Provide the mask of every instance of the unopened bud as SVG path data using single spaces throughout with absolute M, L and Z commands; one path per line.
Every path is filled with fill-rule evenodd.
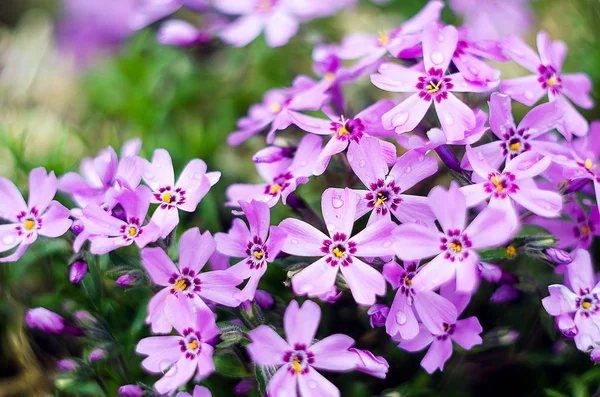
M 550 248 L 545 251 L 546 257 L 548 261 L 557 265 L 562 265 L 572 263 L 573 259 L 570 254 L 565 251 L 561 249 L 555 248 Z
M 296 148 L 286 148 L 275 146 L 270 146 L 265 148 L 258 151 L 252 158 L 253 162 L 258 163 L 272 163 L 280 161 L 287 158 L 292 158 L 295 153 Z
M 69 281 L 74 284 L 78 284 L 87 274 L 88 268 L 87 264 L 83 261 L 76 261 L 70 266 L 69 273 Z

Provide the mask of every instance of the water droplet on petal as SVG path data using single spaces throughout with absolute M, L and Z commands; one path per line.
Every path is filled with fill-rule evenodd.
M 305 161 L 301 161 L 300 163 L 300 167 L 303 167 L 307 165 L 307 162 Z
M 151 189 L 156 191 L 157 189 L 158 191 L 159 186 L 158 182 L 152 182 L 148 185 L 150 185 Z
M 298 244 L 298 240 L 296 239 L 292 239 L 290 240 L 291 244 L 296 245 Z
M 434 51 L 430 56 L 432 62 L 437 65 L 443 63 L 444 59 L 443 55 L 440 52 Z
M 144 175 L 144 178 L 150 180 L 154 179 L 154 175 L 152 173 L 148 172 Z
M 420 155 L 418 158 L 418 162 L 421 163 L 424 161 L 425 157 L 424 155 Z
M 336 227 L 335 224 L 329 224 L 328 223 L 327 228 L 330 232 L 334 230 L 335 230 Z
M 317 384 L 314 380 L 310 380 L 306 383 L 308 383 L 308 387 L 311 389 L 315 389 L 317 388 Z
M 448 126 L 452 126 L 454 123 L 454 118 L 448 113 L 447 112 L 444 116 L 444 120 L 445 122 Z
M 483 152 L 477 152 L 477 155 L 478 159 L 482 161 L 483 159 L 484 161 L 484 157 Z
M 469 85 L 466 81 L 462 81 L 461 84 L 462 87 L 468 87 Z
M 341 208 L 344 204 L 344 202 L 341 198 L 337 197 L 333 197 L 332 200 L 332 206 L 337 209 Z
M 528 90 L 526 91 L 525 91 L 524 95 L 528 100 L 532 100 L 533 98 L 533 92 Z
M 443 42 L 445 38 L 443 34 L 441 33 L 440 32 L 437 36 L 437 40 L 440 42 Z
M 412 167 L 408 166 L 405 168 L 405 172 L 406 174 L 410 174 L 412 171 Z
M 348 162 L 350 162 L 354 159 L 353 158 L 352 154 L 348 153 L 347 154 L 347 158 Z
M 362 168 L 366 166 L 366 162 L 365 160 L 361 160 L 359 163 L 359 166 Z
M 392 119 L 392 124 L 395 126 L 402 126 L 407 123 L 407 122 L 409 118 L 409 114 L 404 112 L 401 112 Z
M 407 321 L 407 316 L 402 312 L 398 312 L 396 316 L 396 320 L 399 325 L 404 325 Z
M 192 176 L 197 180 L 202 180 L 202 178 L 203 178 L 205 174 L 203 173 L 196 173 Z
M 391 246 L 392 242 L 390 240 L 386 240 L 383 244 L 383 248 L 387 248 Z
M 469 67 L 468 69 L 473 75 L 477 76 L 479 74 L 479 70 L 473 67 Z

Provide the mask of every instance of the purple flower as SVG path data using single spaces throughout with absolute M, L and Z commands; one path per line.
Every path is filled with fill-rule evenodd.
M 194 388 L 193 394 L 191 396 L 189 393 L 185 392 L 180 392 L 175 396 L 178 397 L 211 397 L 212 395 L 209 389 L 205 387 L 198 385 L 197 384 Z
M 158 239 L 161 227 L 152 221 L 144 225 L 152 195 L 150 189 L 145 186 L 139 186 L 135 191 L 124 189 L 116 195 L 116 199 L 122 207 L 124 211 L 123 219 L 112 216 L 97 205 L 91 204 L 83 209 L 81 220 L 85 227 L 86 232 L 90 235 L 89 239 L 91 243 L 90 251 L 94 254 L 98 255 L 106 253 L 118 248 L 136 243 L 140 248 Z
M 402 340 L 398 347 L 404 350 L 411 352 L 419 351 L 430 345 L 429 350 L 421 362 L 421 366 L 430 374 L 439 368 L 442 372 L 445 362 L 451 357 L 453 349 L 452 340 L 466 350 L 470 350 L 474 346 L 482 343 L 482 339 L 480 335 L 483 330 L 478 319 L 474 316 L 461 320 L 446 322 L 439 318 L 434 329 L 430 329 L 423 324 L 419 325 L 419 332 L 413 339 L 407 340 Z M 455 313 L 461 314 L 468 303 L 470 296 L 458 293 L 450 294 L 445 293 L 444 288 L 442 293 L 451 304 L 455 306 Z
M 512 301 L 518 298 L 520 292 L 516 288 L 509 284 L 503 284 L 495 291 L 490 298 L 490 302 L 495 303 L 503 303 Z
M 381 379 L 385 379 L 387 375 L 389 369 L 389 365 L 383 356 L 375 356 L 369 351 L 365 350 L 361 350 L 354 348 L 350 348 L 349 351 L 353 352 L 358 356 L 357 363 L 355 369 L 370 375 Z
M 60 360 L 57 365 L 58 369 L 62 372 L 66 373 L 75 371 L 79 366 L 79 364 L 73 360 L 67 359 L 63 359 L 65 360 Z
M 262 325 L 248 333 L 252 342 L 247 346 L 248 351 L 255 362 L 260 365 L 280 366 L 268 385 L 268 394 L 272 396 L 296 396 L 299 389 L 299 395 L 305 397 L 319 395 L 334 396 L 339 395 L 339 390 L 323 376 L 317 372 L 318 369 L 339 372 L 353 370 L 357 365 L 358 358 L 357 354 L 348 350 L 354 344 L 354 340 L 346 335 L 338 334 L 332 335 L 312 344 L 321 318 L 321 310 L 317 304 L 311 301 L 305 301 L 302 307 L 294 300 L 289 305 L 284 314 L 284 325 L 286 341 L 268 326 Z
M 600 362 L 600 346 L 595 346 L 590 355 L 590 359 L 595 362 Z
M 206 308 L 205 299 L 227 306 L 233 307 L 238 306 L 240 302 L 235 296 L 239 291 L 235 286 L 241 282 L 225 271 L 220 270 L 201 273 L 202 269 L 217 247 L 215 241 L 208 231 L 201 235 L 198 228 L 192 228 L 182 234 L 179 243 L 179 261 L 176 266 L 164 250 L 158 247 L 146 248 L 141 251 L 142 264 L 154 283 L 164 287 L 150 301 L 148 305 L 148 315 L 146 322 L 151 325 L 153 333 L 168 333 L 173 328 L 168 319 L 166 303 L 169 295 L 184 296 L 198 309 Z
M 256 302 L 261 309 L 266 311 L 271 310 L 275 307 L 275 300 L 273 296 L 269 293 L 265 291 L 261 290 L 256 290 L 254 298 Z
M 74 284 L 78 284 L 86 275 L 88 270 L 87 263 L 83 261 L 78 260 L 71 265 L 69 271 L 69 281 Z
M 343 291 L 338 291 L 335 285 L 333 285 L 330 289 L 322 294 L 318 295 L 318 299 L 324 302 L 332 304 L 336 302 L 343 294 Z
M 239 280 L 250 279 L 243 290 L 234 296 L 240 301 L 253 300 L 259 282 L 267 269 L 267 264 L 274 261 L 279 253 L 286 237 L 286 233 L 282 228 L 275 226 L 270 226 L 270 215 L 269 208 L 265 202 L 253 201 L 249 203 L 240 201 L 240 205 L 248 221 L 250 227 L 250 231 L 245 223 L 239 219 L 234 219 L 233 224 L 228 233 L 216 233 L 215 238 L 217 248 L 220 252 L 231 257 L 244 258 L 226 271 Z
M 128 273 L 119 277 L 115 282 L 118 287 L 122 288 L 126 288 L 131 287 L 135 285 L 138 279 L 136 276 L 129 273 Z
M 171 157 L 165 149 L 158 149 L 154 151 L 152 162 L 143 176 L 144 180 L 152 190 L 151 203 L 159 204 L 151 219 L 154 223 L 161 227 L 160 236 L 164 238 L 176 227 L 179 222 L 178 209 L 188 212 L 194 212 L 200 201 L 208 192 L 211 186 L 217 183 L 221 176 L 221 172 L 214 172 L 206 173 L 207 167 L 204 161 L 197 159 L 191 161 L 184 169 L 176 183 L 174 177 L 174 172 Z
M 545 217 L 559 217 L 562 207 L 562 196 L 558 193 L 539 189 L 532 179 L 546 170 L 552 162 L 548 156 L 540 159 L 539 155 L 533 152 L 528 152 L 521 154 L 509 161 L 503 171 L 499 171 L 486 162 L 482 153 L 477 153 L 467 145 L 467 155 L 475 173 L 482 182 L 461 187 L 461 191 L 466 198 L 467 207 L 473 207 L 490 198 L 490 207 L 501 209 L 514 216 L 513 223 L 518 222 L 518 213 L 512 201 L 517 203 L 536 214 Z
M 300 220 L 289 218 L 281 222 L 280 227 L 286 231 L 288 235 L 281 250 L 289 254 L 306 257 L 317 257 L 321 258 L 292 277 L 292 285 L 294 292 L 298 295 L 318 296 L 329 291 L 335 282 L 338 271 L 341 271 L 356 302 L 362 305 L 371 305 L 375 303 L 375 295 L 384 296 L 386 287 L 384 279 L 380 272 L 357 258 L 392 255 L 392 247 L 391 233 L 395 226 L 391 221 L 383 219 L 370 225 L 352 238 L 351 234 L 356 214 L 358 195 L 347 188 L 343 190 L 330 188 L 323 193 L 321 202 L 323 216 L 329 233 L 329 237 L 309 224 Z
M 503 273 L 501 268 L 497 265 L 485 262 L 480 262 L 477 266 L 478 274 L 479 272 L 480 277 L 491 283 L 497 283 L 501 280 Z
M 455 51 L 452 57 L 452 62 L 467 81 L 483 84 L 491 82 L 498 81 L 500 77 L 500 71 L 487 63 L 482 59 L 491 59 L 499 62 L 510 60 L 503 53 L 499 42 L 491 40 L 473 40 L 469 35 L 469 31 L 464 28 L 459 28 L 459 40 Z
M 565 265 L 570 263 L 574 260 L 569 253 L 563 250 L 556 248 L 549 248 L 544 252 L 548 261 L 558 265 Z
M 93 351 L 89 353 L 88 357 L 91 362 L 93 362 L 101 360 L 105 358 L 106 357 L 106 353 L 104 350 L 100 349 L 94 349 Z
M 253 185 L 249 184 L 232 184 L 226 189 L 227 206 L 238 207 L 240 201 L 256 200 L 267 203 L 269 207 L 275 206 L 280 200 L 285 204 L 289 195 L 301 184 L 307 183 L 312 175 L 313 167 L 321 150 L 322 138 L 312 135 L 305 135 L 300 142 L 293 158 L 286 158 L 280 161 L 269 163 L 260 163 L 256 164 L 257 171 L 266 183 Z
M 199 381 L 210 375 L 215 369 L 213 361 L 213 347 L 208 343 L 220 333 L 216 325 L 214 314 L 206 309 L 194 309 L 190 301 L 180 293 L 179 297 L 171 296 L 167 298 L 167 312 L 168 320 L 180 335 L 174 336 L 159 336 L 144 338 L 137 344 L 136 353 L 149 356 L 142 361 L 142 367 L 152 374 L 164 374 L 164 376 L 154 384 L 154 388 L 161 394 L 171 395 L 181 386 L 187 383 L 196 372 L 195 380 Z
M 351 168 L 368 190 L 354 190 L 360 197 L 356 215 L 357 219 L 370 211 L 369 225 L 383 218 L 390 220 L 392 215 L 403 223 L 421 221 L 433 224 L 435 217 L 429 206 L 425 197 L 403 194 L 421 181 L 437 172 L 438 166 L 435 158 L 415 151 L 410 151 L 395 160 L 393 167 L 389 170 L 382 153 L 380 141 L 374 138 L 364 139 L 361 145 L 349 146 L 348 155 Z
M 260 150 L 252 157 L 252 161 L 256 163 L 273 163 L 278 162 L 285 159 L 292 159 L 297 149 L 293 147 L 270 146 Z
M 32 309 L 29 309 L 25 317 L 25 321 L 29 328 L 37 328 L 45 332 L 50 333 L 58 334 L 62 333 L 65 328 L 65 321 L 61 316 L 47 309 L 40 307 Z
M 368 309 L 367 313 L 370 317 L 370 324 L 372 328 L 378 327 L 382 327 L 384 326 L 390 310 L 389 306 L 382 304 L 375 304 Z
M 238 145 L 270 126 L 266 139 L 267 143 L 272 144 L 275 138 L 276 131 L 285 129 L 292 124 L 290 116 L 300 110 L 319 110 L 327 98 L 325 91 L 329 88 L 329 84 L 326 80 L 318 83 L 306 76 L 300 75 L 295 79 L 291 88 L 275 89 L 265 92 L 262 103 L 252 105 L 249 110 L 248 116 L 240 119 L 237 124 L 240 130 L 231 133 L 227 140 L 230 145 Z
M 464 24 L 469 30 L 472 36 L 478 39 L 500 39 L 506 34 L 511 33 L 515 33 L 520 35 L 528 32 L 532 27 L 534 20 L 534 16 L 532 11 L 528 4 L 528 0 L 506 0 L 499 2 L 496 0 L 450 0 L 449 3 L 454 12 L 455 12 L 463 18 Z
M 305 115 L 300 113 L 289 114 L 292 122 L 300 128 L 308 132 L 321 135 L 331 135 L 331 138 L 318 156 L 316 163 L 312 172 L 316 175 L 321 175 L 327 167 L 332 156 L 341 152 L 348 148 L 361 145 L 362 140 L 369 136 L 374 136 L 385 134 L 385 130 L 381 123 L 381 116 L 392 108 L 394 104 L 390 101 L 384 100 L 375 103 L 359 113 L 353 118 L 346 118 L 342 115 L 340 116 L 328 114 L 330 120 L 323 119 Z M 382 141 L 381 145 L 384 150 L 384 154 L 392 163 L 396 156 L 395 147 L 387 142 Z
M 574 338 L 578 349 L 585 352 L 591 347 L 595 346 L 594 342 L 600 340 L 600 331 L 598 327 L 600 323 L 600 287 L 596 285 L 598 280 L 594 273 L 590 255 L 586 250 L 578 249 L 572 253 L 573 261 L 567 265 L 567 276 L 570 287 L 558 284 L 553 284 L 548 287 L 550 295 L 542 300 L 542 304 L 548 313 L 553 316 L 568 315 L 574 313 L 574 321 L 570 322 L 570 316 L 563 316 L 562 321 L 566 323 L 560 327 L 561 330 L 576 327 L 578 331 Z
M 244 379 L 235 385 L 235 386 L 233 390 L 235 394 L 239 395 L 243 395 L 249 393 L 254 389 L 255 385 L 254 381 L 250 379 Z
M 51 238 L 59 237 L 69 230 L 72 223 L 70 219 L 70 211 L 58 202 L 53 200 L 57 189 L 57 181 L 53 171 L 48 174 L 45 169 L 41 167 L 32 170 L 29 175 L 29 196 L 27 204 L 18 189 L 10 180 L 0 177 L 0 203 L 4 204 L 0 210 L 0 218 L 8 222 L 0 225 L 0 253 L 5 252 L 17 247 L 11 255 L 0 257 L 0 262 L 15 262 L 22 256 L 30 245 L 36 241 L 39 235 Z
M 504 51 L 516 62 L 535 74 L 533 75 L 507 80 L 503 80 L 499 91 L 528 106 L 533 106 L 547 91 L 550 102 L 556 101 L 557 105 L 564 115 L 557 128 L 570 141 L 572 134 L 580 136 L 585 135 L 588 130 L 588 124 L 586 120 L 573 106 L 566 98 L 568 98 L 581 108 L 589 109 L 593 107 L 593 101 L 589 95 L 592 87 L 592 83 L 589 77 L 584 73 L 562 74 L 562 65 L 566 55 L 566 45 L 559 41 L 552 42 L 545 31 L 540 31 L 537 35 L 537 44 L 539 55 L 521 39 L 511 34 L 505 38 L 503 44 Z
M 392 336 L 398 335 L 403 339 L 408 340 L 416 337 L 419 332 L 418 317 L 423 324 L 433 331 L 442 332 L 439 324 L 455 322 L 457 317 L 456 307 L 446 299 L 419 284 L 419 279 L 414 277 L 418 274 L 418 262 L 408 262 L 404 267 L 392 261 L 385 264 L 383 272 L 386 279 L 397 292 L 385 324 L 387 333 Z
M 498 168 L 504 160 L 509 161 L 521 154 L 531 151 L 539 154 L 552 156 L 569 154 L 569 150 L 555 140 L 553 134 L 546 134 L 556 127 L 563 115 L 562 110 L 556 103 L 549 103 L 540 105 L 529 111 L 517 127 L 514 121 L 511 110 L 511 102 L 510 97 L 497 93 L 493 93 L 489 102 L 490 112 L 490 126 L 492 131 L 499 140 L 472 148 L 479 157 L 483 156 L 491 167 Z M 463 161 L 463 166 L 466 165 L 466 157 Z
M 461 73 L 446 75 L 446 71 L 458 45 L 458 31 L 452 26 L 447 26 L 442 29 L 433 24 L 426 28 L 423 34 L 423 52 L 425 73 L 392 63 L 387 63 L 380 66 L 379 73 L 371 76 L 372 83 L 385 91 L 414 93 L 391 110 L 384 114 L 381 120 L 385 129 L 395 128 L 396 133 L 402 133 L 413 130 L 420 122 L 433 102 L 443 130 L 448 140 L 453 141 L 463 139 L 466 131 L 472 130 L 476 124 L 474 112 L 450 92 L 487 92 L 494 88 L 499 82 L 497 81 L 482 85 L 469 82 Z
M 514 222 L 509 221 L 510 215 L 505 211 L 489 207 L 480 212 L 470 225 L 466 227 L 467 215 L 466 199 L 461 192 L 457 183 L 453 182 L 448 191 L 439 186 L 432 189 L 428 196 L 430 206 L 441 226 L 443 231 L 420 224 L 402 224 L 394 231 L 395 243 L 393 247 L 398 257 L 404 260 L 417 260 L 435 256 L 429 263 L 425 264 L 412 281 L 421 284 L 423 289 L 432 289 L 456 277 L 457 290 L 463 292 L 472 292 L 478 281 L 477 267 L 479 256 L 476 250 L 499 246 L 508 241 L 517 231 Z
M 143 389 L 139 386 L 129 384 L 131 385 L 124 385 L 119 388 L 119 395 L 125 397 L 142 397 L 143 395 Z

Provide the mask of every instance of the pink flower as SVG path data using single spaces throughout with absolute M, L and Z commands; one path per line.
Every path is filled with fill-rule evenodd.
M 203 299 L 207 299 L 216 303 L 232 307 L 238 306 L 240 302 L 235 296 L 239 291 L 236 287 L 240 281 L 225 271 L 212 271 L 201 273 L 202 269 L 216 248 L 216 243 L 210 233 L 206 232 L 201 235 L 198 228 L 192 228 L 182 234 L 179 243 L 179 261 L 176 266 L 161 247 L 146 248 L 141 251 L 142 264 L 155 284 L 165 287 L 150 300 L 148 307 L 148 315 L 146 322 L 151 325 L 153 333 L 169 333 L 173 326 L 169 323 L 166 304 L 168 296 L 173 295 L 177 296 L 181 295 L 189 299 L 198 310 L 207 307 Z
M 266 203 L 253 200 L 249 203 L 240 201 L 240 205 L 248 221 L 250 227 L 250 231 L 245 223 L 238 218 L 234 219 L 233 224 L 228 233 L 216 233 L 215 238 L 218 251 L 231 257 L 244 258 L 226 271 L 230 274 L 240 280 L 250 279 L 243 290 L 234 296 L 240 301 L 253 300 L 259 281 L 267 269 L 267 264 L 274 261 L 279 253 L 287 234 L 282 228 L 275 226 L 270 226 L 270 215 L 269 208 Z
M 327 167 L 332 156 L 339 153 L 350 147 L 360 145 L 364 138 L 371 136 L 385 135 L 385 130 L 381 124 L 381 119 L 382 115 L 393 107 L 393 102 L 384 100 L 375 103 L 359 113 L 353 118 L 347 118 L 335 115 L 328 111 L 329 120 L 309 116 L 299 113 L 290 114 L 291 121 L 300 128 L 308 132 L 321 135 L 331 135 L 331 138 L 318 156 L 313 171 L 314 175 L 321 175 Z M 396 155 L 395 147 L 387 142 L 381 141 L 382 151 L 386 157 L 391 162 L 395 159 Z
M 57 201 L 53 201 L 57 188 L 57 182 L 54 172 L 47 173 L 45 169 L 41 167 L 32 170 L 29 175 L 29 195 L 27 204 L 18 189 L 10 180 L 0 177 L 0 218 L 8 222 L 0 225 L 0 252 L 5 252 L 17 247 L 11 255 L 0 257 L 0 262 L 13 262 L 18 260 L 25 252 L 29 246 L 37 240 L 38 236 L 53 238 L 59 237 L 69 230 L 72 223 L 70 219 L 70 211 Z
M 347 350 L 354 344 L 354 340 L 346 335 L 338 334 L 329 336 L 313 344 L 321 316 L 321 310 L 317 304 L 311 301 L 305 301 L 301 308 L 295 300 L 289 303 L 284 315 L 284 328 L 286 336 L 286 341 L 268 326 L 262 325 L 249 332 L 251 342 L 247 347 L 249 353 L 255 362 L 260 365 L 279 366 L 279 368 L 268 384 L 268 394 L 273 397 L 299 395 L 304 397 L 317 396 L 340 396 L 339 391 L 333 384 L 320 374 L 317 370 L 325 370 L 339 372 L 352 370 L 359 364 L 357 353 Z
M 529 111 L 517 126 L 514 121 L 511 110 L 511 102 L 510 97 L 497 93 L 493 93 L 489 102 L 490 114 L 490 126 L 493 133 L 499 140 L 473 148 L 477 155 L 484 158 L 491 167 L 498 168 L 504 160 L 509 161 L 521 154 L 530 151 L 544 155 L 568 155 L 569 151 L 554 139 L 552 134 L 546 134 L 557 126 L 563 115 L 562 109 L 555 103 L 542 104 Z M 463 161 L 463 166 L 467 166 L 466 157 Z
M 239 201 L 255 200 L 267 203 L 269 207 L 275 206 L 281 200 L 285 205 L 288 196 L 300 185 L 308 182 L 318 156 L 321 151 L 322 138 L 312 135 L 305 135 L 300 142 L 293 158 L 287 158 L 274 162 L 256 164 L 257 170 L 266 183 L 254 185 L 246 184 L 233 184 L 228 187 L 226 193 L 228 201 L 226 206 L 239 207 Z
M 204 161 L 197 159 L 193 160 L 185 167 L 176 183 L 174 179 L 174 172 L 171 157 L 165 149 L 156 149 L 153 155 L 152 163 L 147 166 L 147 170 L 143 176 L 145 182 L 149 185 L 153 192 L 151 202 L 159 205 L 152 217 L 152 221 L 162 228 L 160 236 L 164 238 L 176 227 L 179 222 L 178 209 L 188 212 L 194 212 L 201 199 L 206 195 L 211 186 L 217 183 L 221 176 L 221 172 L 214 172 L 206 173 L 207 167 Z
M 451 357 L 453 349 L 452 342 L 453 341 L 466 350 L 470 350 L 474 346 L 482 343 L 482 339 L 480 335 L 483 330 L 477 318 L 473 316 L 462 320 L 447 322 L 436 322 L 436 329 L 429 329 L 423 324 L 420 325 L 418 335 L 410 340 L 402 340 L 398 347 L 409 352 L 419 351 L 430 345 L 427 353 L 421 362 L 421 366 L 430 374 L 439 368 L 442 372 L 445 363 Z M 455 306 L 454 311 L 459 314 L 464 310 L 471 296 L 462 294 L 444 294 L 443 290 L 441 295 L 446 295 L 448 303 Z
M 134 243 L 142 248 L 149 243 L 157 240 L 160 232 L 160 227 L 153 222 L 144 224 L 151 198 L 151 190 L 145 186 L 140 186 L 134 191 L 125 188 L 115 198 L 124 210 L 123 219 L 112 216 L 97 205 L 91 204 L 83 209 L 81 221 L 84 225 L 86 233 L 89 233 L 91 245 L 90 250 L 93 254 L 100 255 L 121 247 L 130 245 Z
M 185 392 L 179 392 L 176 397 L 211 397 L 212 395 L 209 389 L 205 387 L 198 385 L 197 384 L 194 388 L 193 394 L 191 396 L 189 393 Z
M 433 102 L 442 128 L 448 140 L 459 140 L 464 138 L 465 132 L 473 129 L 476 124 L 475 116 L 472 110 L 450 92 L 488 92 L 497 85 L 498 81 L 490 82 L 483 85 L 467 81 L 461 73 L 446 75 L 446 71 L 457 48 L 458 40 L 458 32 L 454 26 L 447 26 L 443 29 L 434 23 L 426 28 L 423 34 L 423 60 L 426 73 L 388 62 L 380 66 L 379 73 L 371 76 L 372 83 L 385 91 L 414 93 L 383 116 L 382 121 L 384 128 L 389 129 L 395 128 L 396 133 L 402 133 L 413 130 L 420 122 Z
M 362 305 L 371 305 L 375 303 L 375 295 L 385 295 L 385 281 L 382 274 L 356 257 L 366 257 L 384 256 L 392 254 L 392 242 L 390 234 L 396 226 L 391 221 L 383 219 L 370 225 L 352 238 L 351 234 L 356 214 L 358 196 L 348 188 L 344 190 L 329 188 L 322 195 L 322 212 L 330 237 L 305 222 L 296 219 L 288 218 L 281 222 L 280 227 L 289 234 L 281 250 L 292 255 L 321 258 L 292 277 L 292 285 L 294 292 L 298 295 L 318 296 L 327 292 L 334 286 L 338 270 L 342 272 L 356 302 Z
M 38 328 L 45 332 L 50 333 L 58 334 L 62 333 L 65 328 L 65 321 L 60 315 L 42 307 L 31 309 L 29 309 L 25 317 L 25 321 L 29 328 Z
M 475 250 L 496 247 L 510 240 L 517 230 L 513 221 L 509 223 L 510 215 L 504 211 L 489 207 L 485 209 L 466 227 L 467 209 L 466 200 L 457 183 L 453 182 L 448 191 L 439 186 L 432 189 L 428 196 L 430 206 L 441 226 L 442 231 L 419 224 L 402 224 L 394 232 L 395 242 L 393 246 L 397 256 L 404 260 L 417 260 L 434 256 L 432 260 L 423 267 L 413 280 L 425 289 L 432 289 L 456 277 L 457 290 L 463 292 L 472 292 L 478 282 L 477 266 L 480 257 Z
M 142 367 L 152 374 L 164 374 L 164 376 L 154 384 L 155 390 L 161 394 L 171 395 L 181 386 L 187 383 L 196 373 L 195 380 L 198 381 L 210 375 L 215 369 L 212 357 L 214 349 L 208 342 L 219 334 L 219 330 L 216 325 L 214 314 L 207 309 L 195 309 L 186 297 L 180 294 L 179 298 L 172 296 L 167 297 L 167 314 L 169 321 L 180 335 L 174 336 L 158 336 L 145 338 L 139 341 L 136 348 L 136 353 L 148 356 L 142 363 Z
M 560 316 L 562 324 L 559 324 L 560 330 L 576 328 L 575 342 L 578 349 L 585 352 L 591 347 L 595 347 L 595 342 L 600 340 L 600 302 L 598 298 L 600 288 L 597 284 L 598 279 L 595 275 L 589 252 L 585 250 L 579 249 L 572 253 L 573 261 L 566 266 L 569 287 L 558 284 L 549 285 L 548 290 L 550 295 L 542 300 L 542 304 L 548 313 L 553 316 Z M 574 314 L 574 320 L 569 316 Z
M 509 161 L 503 171 L 499 171 L 489 165 L 482 156 L 467 146 L 467 155 L 475 173 L 482 182 L 461 187 L 461 192 L 465 195 L 467 207 L 473 207 L 490 198 L 490 203 L 492 207 L 503 209 L 513 215 L 514 222 L 518 222 L 518 214 L 512 200 L 534 213 L 541 216 L 554 218 L 559 216 L 562 208 L 562 197 L 559 193 L 539 189 L 532 179 L 546 170 L 551 162 L 549 157 L 541 157 L 534 152 L 528 152 L 521 154 Z
M 552 42 L 545 31 L 540 31 L 537 36 L 537 44 L 539 55 L 520 38 L 511 34 L 504 39 L 503 47 L 507 54 L 517 63 L 534 73 L 534 75 L 507 80 L 503 80 L 500 86 L 501 92 L 528 106 L 533 106 L 547 91 L 550 102 L 555 101 L 564 114 L 562 119 L 558 126 L 558 130 L 570 141 L 572 134 L 580 136 L 585 135 L 588 130 L 588 124 L 586 120 L 571 104 L 566 97 L 582 108 L 589 109 L 593 107 L 593 101 L 589 95 L 592 85 L 590 78 L 582 73 L 562 74 L 562 65 L 566 55 L 566 45 L 559 41 Z
M 368 190 L 354 190 L 360 197 L 356 214 L 357 219 L 370 211 L 369 225 L 383 218 L 390 220 L 392 215 L 403 223 L 421 221 L 434 224 L 435 216 L 429 207 L 426 197 L 403 194 L 424 179 L 436 173 L 438 169 L 437 160 L 433 157 L 427 156 L 417 151 L 410 151 L 397 158 L 390 171 L 381 153 L 380 143 L 376 138 L 364 139 L 361 145 L 351 146 L 348 151 L 348 157 L 351 168 Z

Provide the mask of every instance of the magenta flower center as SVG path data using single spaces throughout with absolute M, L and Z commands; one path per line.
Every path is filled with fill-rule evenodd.
M 169 280 L 170 285 L 171 283 L 171 288 L 170 292 L 176 295 L 181 292 L 190 298 L 193 298 L 194 294 L 201 291 L 201 281 L 195 271 L 188 268 L 189 267 L 184 267 L 181 271 L 181 273 L 173 273 Z
M 581 215 L 577 217 L 573 232 L 575 237 L 582 239 L 586 239 L 595 233 L 596 229 L 596 225 L 588 220 L 585 215 Z
M 495 172 L 488 175 L 488 181 L 484 185 L 485 192 L 489 194 L 493 194 L 494 197 L 502 199 L 506 198 L 509 193 L 514 193 L 519 190 L 519 186 L 514 182 L 516 178 L 512 173 L 508 172 L 501 173 Z
M 343 266 L 349 266 L 353 261 L 351 255 L 356 254 L 356 243 L 347 240 L 347 236 L 343 233 L 336 233 L 334 235 L 332 240 L 324 240 L 320 251 L 327 254 L 326 261 L 328 263 L 332 266 L 336 266 L 339 264 Z
M 354 119 L 346 119 L 342 116 L 339 121 L 335 122 L 331 122 L 330 130 L 334 132 L 338 140 L 345 141 L 349 141 L 351 140 L 359 143 L 361 139 L 364 135 L 365 127 L 360 118 Z
M 416 264 L 412 263 L 406 267 L 406 270 L 402 271 L 400 278 L 400 292 L 408 297 L 414 295 L 415 293 L 412 286 L 413 283 L 412 280 L 416 274 Z
M 526 129 L 520 129 L 516 131 L 511 127 L 508 132 L 503 135 L 500 144 L 504 156 L 508 156 L 509 159 L 513 159 L 520 154 L 531 150 L 531 145 L 529 142 L 530 135 Z
M 444 323 L 443 326 L 444 333 L 440 335 L 435 336 L 439 340 L 445 340 L 455 333 L 455 324 L 450 324 Z
M 169 186 L 158 189 L 154 194 L 155 199 L 161 203 L 160 206 L 162 209 L 166 209 L 181 205 L 185 203 L 186 199 L 186 191 L 180 188 L 173 189 L 172 187 Z
M 42 220 L 39 216 L 39 212 L 34 206 L 28 213 L 24 211 L 20 212 L 17 216 L 18 223 L 20 224 L 16 226 L 16 230 L 19 237 L 25 235 L 28 237 L 34 234 L 38 230 L 42 227 Z
M 439 103 L 444 99 L 448 99 L 448 90 L 452 89 L 454 86 L 450 77 L 443 77 L 443 69 L 436 69 L 432 67 L 427 71 L 427 75 L 421 76 L 419 78 L 416 87 L 419 91 L 419 97 L 428 102 L 434 99 Z
M 600 311 L 600 307 L 597 293 L 591 291 L 590 293 L 589 289 L 585 289 L 580 292 L 580 296 L 575 299 L 576 308 L 578 309 L 580 313 L 586 317 L 589 317 L 596 314 Z
M 378 178 L 377 182 L 373 183 L 369 186 L 370 192 L 366 193 L 365 197 L 368 207 L 374 209 L 378 214 L 385 215 L 387 214 L 389 210 L 395 211 L 403 200 L 398 196 L 401 190 L 400 186 L 396 186 L 395 181 L 392 180 L 386 184 L 384 180 Z
M 201 346 L 202 340 L 200 332 L 196 331 L 192 328 L 188 328 L 183 331 L 183 337 L 179 340 L 180 350 L 183 353 L 185 353 L 185 358 L 187 359 L 194 360 L 200 354 L 201 350 Z
M 140 225 L 140 218 L 130 218 L 127 225 L 122 225 L 120 229 L 123 239 L 129 241 L 133 240 L 144 232 Z
M 268 257 L 268 247 L 263 243 L 262 239 L 258 236 L 254 236 L 252 240 L 248 242 L 246 252 L 248 258 L 246 262 L 251 269 L 256 269 L 260 268 L 265 264 Z
M 265 187 L 264 194 L 273 196 L 274 197 L 281 193 L 284 190 L 290 186 L 290 180 L 293 179 L 293 175 L 289 172 L 287 172 L 276 176 L 273 180 L 273 182 Z
M 539 75 L 538 80 L 543 88 L 556 95 L 559 93 L 562 87 L 562 81 L 560 76 L 554 67 L 550 65 L 540 65 L 538 68 Z
M 304 344 L 296 344 L 293 350 L 288 351 L 284 353 L 283 360 L 284 362 L 289 363 L 288 370 L 293 374 L 299 375 L 300 374 L 306 374 L 309 370 L 309 365 L 314 363 L 314 354 L 308 350 Z
M 441 251 L 445 252 L 445 258 L 453 262 L 457 259 L 461 262 L 469 257 L 469 249 L 471 248 L 472 244 L 468 236 L 457 229 L 453 230 L 448 230 L 445 237 L 440 238 L 441 243 L 440 248 Z

